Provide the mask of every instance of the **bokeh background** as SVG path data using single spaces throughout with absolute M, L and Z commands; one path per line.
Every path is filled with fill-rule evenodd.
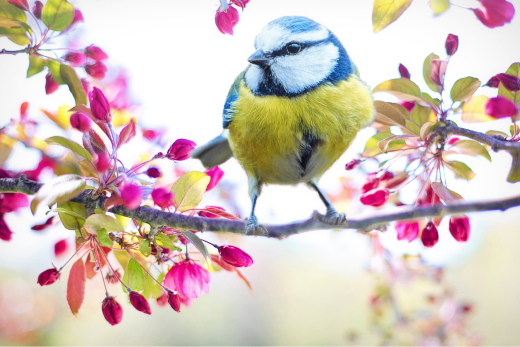
M 244 271 L 253 286 L 252 293 L 236 275 L 221 272 L 213 274 L 210 293 L 202 296 L 180 314 L 152 303 L 153 316 L 146 316 L 125 303 L 123 323 L 111 328 L 103 318 L 100 305 L 104 295 L 100 277 L 88 282 L 86 299 L 77 319 L 71 315 L 65 299 L 67 276 L 53 286 L 41 288 L 36 282 L 37 274 L 50 267 L 50 263 L 62 264 L 65 259 L 54 259 L 53 244 L 67 236 L 72 246 L 73 234 L 58 226 L 38 235 L 29 228 L 47 217 L 42 213 L 33 218 L 28 211 L 6 215 L 6 220 L 15 233 L 12 242 L 0 242 L 0 344 L 105 345 L 372 345 L 381 343 L 380 329 L 373 324 L 373 307 L 369 304 L 379 278 L 373 273 L 372 250 L 368 237 L 353 231 L 317 231 L 291 237 L 282 241 L 204 233 L 206 239 L 238 245 L 253 257 L 255 264 Z M 483 82 L 520 60 L 520 49 L 517 44 L 520 22 L 518 16 L 502 28 L 488 29 L 479 22 L 471 11 L 454 6 L 441 16 L 434 17 L 426 1 L 415 1 L 399 20 L 375 35 L 371 25 L 372 1 L 340 0 L 252 0 L 242 14 L 234 36 L 223 36 L 213 24 L 217 1 L 162 1 L 72 0 L 73 5 L 82 11 L 85 20 L 72 35 L 74 44 L 81 48 L 94 43 L 108 53 L 109 80 L 123 72 L 128 79 L 130 94 L 135 106 L 131 111 L 142 127 L 166 129 L 165 142 L 169 144 L 178 138 L 188 138 L 201 145 L 220 133 L 222 108 L 230 85 L 247 64 L 247 58 L 254 50 L 254 36 L 270 21 L 284 15 L 303 15 L 324 24 L 336 34 L 360 70 L 362 79 L 373 87 L 385 80 L 399 77 L 397 69 L 400 62 L 410 70 L 413 80 L 424 90 L 428 89 L 421 76 L 424 57 L 433 52 L 444 58 L 444 41 L 449 32 L 459 36 L 460 45 L 448 68 L 446 84 L 450 85 L 461 77 L 474 76 Z M 443 288 L 449 288 L 455 299 L 472 304 L 466 328 L 481 338 L 474 341 L 487 345 L 520 345 L 520 292 L 519 211 L 517 207 L 508 211 L 471 214 L 472 234 L 468 243 L 458 245 L 449 234 L 445 220 L 439 229 L 441 241 L 432 249 L 424 250 L 420 242 L 397 242 L 393 227 L 381 235 L 381 242 L 395 255 L 419 255 L 433 267 L 444 267 Z M 28 59 L 24 56 L 0 56 L 0 126 L 17 116 L 21 102 L 30 101 L 30 118 L 45 119 L 39 109 L 55 110 L 64 104 L 74 105 L 72 97 L 65 86 L 50 96 L 45 95 L 43 73 L 25 80 Z M 451 179 L 447 185 L 468 200 L 496 199 L 520 194 L 520 186 L 506 183 L 511 158 L 507 153 L 492 154 L 493 164 L 477 158 L 463 159 L 478 175 L 470 182 Z M 266 189 L 258 203 L 257 214 L 260 220 L 269 223 L 282 223 L 305 218 L 322 205 L 315 193 L 303 187 L 272 187 Z M 246 176 L 235 160 L 221 166 L 226 173 L 219 189 L 206 194 L 201 205 L 222 205 L 245 217 L 250 209 Z M 358 154 L 375 130 L 367 129 L 360 133 L 354 145 L 322 179 L 321 185 L 332 197 L 344 188 L 345 181 L 351 188 L 360 188 L 365 174 L 361 170 L 345 173 L 344 165 Z M 395 299 L 404 310 L 422 310 L 433 307 L 427 300 L 428 293 L 439 291 L 439 284 L 410 279 L 395 290 Z M 5 166 L 13 170 L 33 169 L 38 161 L 38 152 L 19 145 Z M 136 163 L 141 158 L 138 153 L 152 151 L 137 137 L 122 155 L 125 161 Z M 341 200 L 337 208 L 351 214 L 374 213 L 374 209 L 360 206 L 355 198 L 351 201 Z M 493 129 L 508 132 L 509 122 L 503 121 L 467 126 L 477 130 Z M 185 170 L 203 170 L 199 162 L 189 160 L 178 165 Z M 42 138 L 61 133 L 50 125 L 40 130 Z M 164 182 L 174 175 L 170 163 L 159 163 L 165 172 Z M 0 48 L 17 49 L 6 38 L 0 38 Z M 475 1 L 460 0 L 453 3 L 476 8 Z M 496 90 L 482 88 L 477 94 L 496 96 Z M 117 285 L 112 290 L 123 302 L 125 296 Z M 378 99 L 393 101 L 391 97 L 377 95 Z M 519 9 L 520 1 L 509 0 Z

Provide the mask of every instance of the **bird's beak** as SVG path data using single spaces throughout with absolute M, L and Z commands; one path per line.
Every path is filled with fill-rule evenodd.
M 266 55 L 262 49 L 259 49 L 249 57 L 248 60 L 251 64 L 260 65 L 258 66 L 264 67 L 269 65 L 270 60 Z

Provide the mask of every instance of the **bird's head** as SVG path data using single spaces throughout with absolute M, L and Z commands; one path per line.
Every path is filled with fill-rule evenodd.
M 255 42 L 256 52 L 251 55 L 248 60 L 251 64 L 246 71 L 245 80 L 248 87 L 257 95 L 298 96 L 312 89 L 325 82 L 337 82 L 348 77 L 352 71 L 352 64 L 344 48 L 332 32 L 325 27 L 305 17 L 290 16 L 277 19 L 266 25 L 257 36 Z

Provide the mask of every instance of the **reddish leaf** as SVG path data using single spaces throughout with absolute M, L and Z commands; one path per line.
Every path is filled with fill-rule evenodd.
M 77 317 L 80 308 L 83 302 L 85 293 L 86 271 L 84 263 L 80 257 L 73 265 L 70 271 L 67 288 L 67 300 L 70 307 L 72 313 Z
M 118 148 L 122 145 L 126 143 L 136 135 L 136 123 L 135 118 L 132 118 L 130 122 L 124 127 L 119 136 Z
M 211 261 L 215 263 L 223 269 L 227 271 L 232 271 L 236 272 L 238 276 L 242 279 L 251 291 L 253 291 L 251 284 L 249 281 L 241 271 L 233 266 L 220 259 L 221 258 L 217 255 L 213 254 L 211 256 Z
M 232 220 L 236 220 L 241 219 L 225 211 L 221 210 L 217 208 L 211 207 L 207 207 L 203 209 L 195 209 L 193 210 L 203 211 L 221 217 Z
M 24 10 L 29 10 L 28 0 L 8 0 L 6 1 L 10 2 L 16 6 Z

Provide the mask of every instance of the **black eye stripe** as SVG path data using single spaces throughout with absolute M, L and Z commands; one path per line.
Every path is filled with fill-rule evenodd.
M 311 42 L 307 43 L 295 42 L 290 42 L 279 49 L 270 53 L 270 56 L 274 58 L 275 57 L 290 55 L 292 55 L 287 53 L 287 45 L 295 43 L 300 45 L 301 47 L 299 53 L 306 49 L 307 48 L 319 45 L 325 42 L 329 41 L 328 38 L 320 41 Z

